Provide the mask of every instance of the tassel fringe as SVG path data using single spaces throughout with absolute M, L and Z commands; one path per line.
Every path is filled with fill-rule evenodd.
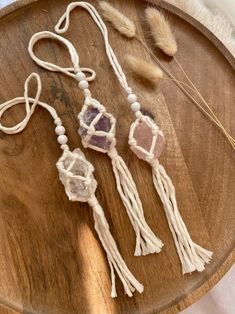
M 132 297 L 134 291 L 136 290 L 140 293 L 142 293 L 144 289 L 143 285 L 139 283 L 130 271 L 124 261 L 119 252 L 116 244 L 109 230 L 109 226 L 104 214 L 102 207 L 99 204 L 95 196 L 93 196 L 88 202 L 93 209 L 93 215 L 95 224 L 95 228 L 105 251 L 106 251 L 107 257 L 111 272 L 111 282 L 112 284 L 111 297 L 117 297 L 115 282 L 115 274 L 114 270 L 115 270 L 123 285 L 125 293 L 130 297 Z
M 112 161 L 113 171 L 115 175 L 117 187 L 118 191 L 123 202 L 126 208 L 127 213 L 134 229 L 136 236 L 136 245 L 134 254 L 135 256 L 146 255 L 152 253 L 159 253 L 163 245 L 162 241 L 156 237 L 148 225 L 145 219 L 143 209 L 136 186 L 130 173 L 124 161 L 118 154 L 114 147 L 109 154 Z
M 188 231 L 184 222 L 179 212 L 176 200 L 175 189 L 173 185 L 171 180 L 167 174 L 163 166 L 156 162 L 152 167 L 153 179 L 154 184 L 163 204 L 169 226 L 173 236 L 178 255 L 182 265 L 182 270 L 183 274 L 192 272 L 198 270 L 196 271 L 202 272 L 205 268 L 205 264 L 209 263 L 213 254 L 213 253 L 201 247 L 192 241 Z

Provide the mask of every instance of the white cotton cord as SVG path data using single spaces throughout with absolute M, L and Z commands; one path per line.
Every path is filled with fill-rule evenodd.
M 136 234 L 136 245 L 134 254 L 135 256 L 151 254 L 160 252 L 163 244 L 154 234 L 149 227 L 145 219 L 142 204 L 135 184 L 130 172 L 123 159 L 118 153 L 115 146 L 116 145 L 115 132 L 115 120 L 112 115 L 106 112 L 105 107 L 100 104 L 96 99 L 87 97 L 90 99 L 85 99 L 85 102 L 79 116 L 80 125 L 84 130 L 88 130 L 85 137 L 82 140 L 84 147 L 89 147 L 108 154 L 111 159 L 113 170 L 115 176 L 117 189 L 121 198 L 133 227 Z M 91 144 L 91 138 L 96 137 L 107 136 L 111 144 L 108 150 L 96 147 Z M 102 131 L 97 131 L 95 127 L 101 118 L 109 118 L 112 125 L 108 134 Z M 98 109 L 100 111 L 88 126 L 85 122 L 84 117 L 89 111 L 89 107 Z
M 129 87 L 127 82 L 126 77 L 114 53 L 112 48 L 109 43 L 108 32 L 105 24 L 96 9 L 90 3 L 81 1 L 82 2 L 73 2 L 68 5 L 66 11 L 61 17 L 55 27 L 55 32 L 59 34 L 65 33 L 68 30 L 70 22 L 70 15 L 71 11 L 77 7 L 81 7 L 87 10 L 99 28 L 103 36 L 106 50 L 106 53 L 109 59 L 110 63 L 113 68 L 114 71 L 117 76 L 120 83 L 129 95 L 130 91 L 130 87 Z M 62 27 L 63 22 L 64 26 Z
M 56 112 L 54 108 L 43 102 L 39 101 L 40 96 L 42 88 L 41 80 L 39 75 L 36 73 L 31 73 L 27 79 L 26 78 L 24 89 L 24 97 L 17 97 L 13 99 L 1 104 L 0 107 L 0 119 L 1 119 L 4 113 L 9 109 L 19 104 L 25 104 L 25 110 L 26 114 L 22 121 L 11 127 L 7 127 L 3 126 L 0 122 L 0 130 L 5 133 L 8 134 L 15 134 L 21 132 L 27 125 L 30 119 L 33 114 L 36 107 L 38 105 L 44 108 L 50 113 L 53 118 L 55 122 L 61 122 L 61 121 Z M 37 82 L 37 90 L 35 98 L 32 98 L 28 96 L 28 88 L 30 81 L 34 78 L 35 78 Z M 32 104 L 31 106 L 29 105 Z
M 36 33 L 31 37 L 28 47 L 28 51 L 30 55 L 30 56 L 35 62 L 36 63 L 43 68 L 54 72 L 60 72 L 73 78 L 76 79 L 77 75 L 76 77 L 77 72 L 86 72 L 90 73 L 90 76 L 86 76 L 86 81 L 92 81 L 95 79 L 96 75 L 95 71 L 89 68 L 80 68 L 79 61 L 79 57 L 74 46 L 71 43 L 71 42 L 64 38 L 51 32 L 47 31 L 44 31 Z M 42 60 L 36 56 L 34 51 L 34 47 L 37 42 L 43 39 L 52 39 L 58 41 L 62 43 L 68 48 L 73 66 L 73 67 L 68 68 L 64 68 L 52 63 L 48 62 Z
M 109 230 L 109 226 L 105 217 L 103 210 L 94 195 L 88 200 L 89 205 L 93 208 L 93 213 L 95 224 L 95 228 L 102 244 L 106 252 L 109 264 L 111 271 L 111 277 L 112 285 L 111 296 L 116 297 L 117 295 L 115 285 L 115 279 L 114 268 L 118 275 L 123 285 L 125 293 L 131 298 L 135 289 L 140 293 L 142 293 L 144 288 L 135 278 L 129 270 L 126 265 L 119 252 L 115 242 Z
M 157 237 L 154 234 L 148 225 L 145 219 L 142 204 L 135 184 L 129 170 L 126 165 L 122 158 L 117 152 L 115 148 L 114 148 L 108 153 L 112 161 L 113 171 L 115 175 L 117 186 L 118 191 L 125 207 L 128 215 L 136 234 L 136 245 L 134 255 L 137 256 L 151 254 L 160 252 L 163 245 L 162 241 Z
M 172 183 L 163 166 L 158 163 L 154 163 L 156 164 L 152 167 L 153 171 L 153 181 L 156 189 L 159 195 L 164 206 L 165 211 L 168 223 L 173 236 L 176 247 L 182 266 L 182 270 L 183 274 L 192 272 L 196 270 L 200 272 L 205 269 L 205 264 L 210 262 L 213 253 L 201 247 L 193 242 L 190 236 L 183 220 L 179 212 L 176 200 L 175 189 Z
M 75 151 L 71 152 L 67 144 L 67 138 L 64 134 L 65 130 L 60 119 L 57 114 L 54 108 L 45 103 L 38 101 L 42 90 L 41 80 L 38 74 L 32 73 L 26 80 L 24 88 L 24 97 L 17 97 L 0 105 L 0 121 L 5 112 L 16 105 L 24 103 L 26 114 L 22 121 L 11 127 L 3 126 L 0 122 L 0 130 L 8 134 L 15 134 L 24 130 L 34 112 L 37 105 L 39 105 L 48 110 L 53 118 L 56 125 L 55 131 L 58 136 L 58 141 L 61 146 L 63 153 L 56 165 L 59 172 L 60 179 L 64 185 L 66 193 L 70 200 L 77 201 L 88 202 L 93 209 L 95 227 L 101 242 L 106 252 L 111 271 L 112 288 L 111 293 L 112 297 L 116 297 L 115 277 L 114 268 L 123 284 L 125 292 L 130 298 L 135 289 L 141 293 L 143 292 L 143 287 L 134 277 L 127 267 L 119 252 L 116 244 L 109 230 L 109 226 L 104 214 L 103 210 L 95 196 L 95 192 L 97 185 L 96 181 L 93 175 L 94 168 L 91 163 L 87 161 L 81 150 L 77 148 Z M 28 97 L 29 82 L 34 78 L 37 80 L 37 90 L 35 98 Z
M 25 82 L 24 89 L 24 97 L 18 97 L 4 103 L 0 105 L 0 120 L 5 112 L 12 107 L 16 105 L 24 103 L 25 105 L 25 110 L 26 114 L 22 121 L 11 127 L 5 127 L 0 122 L 0 130 L 7 134 L 15 134 L 20 132 L 25 129 L 30 119 L 33 114 L 36 107 L 38 105 L 46 109 L 50 113 L 54 120 L 56 126 L 55 131 L 58 136 L 57 140 L 62 150 L 69 150 L 69 146 L 67 145 L 68 139 L 65 133 L 65 129 L 62 125 L 61 119 L 59 118 L 55 109 L 47 104 L 40 101 L 39 100 L 41 94 L 42 86 L 40 76 L 36 73 L 31 73 Z M 29 84 L 33 77 L 37 82 L 37 90 L 35 98 L 31 98 L 28 94 Z
M 130 129 L 129 139 L 129 143 L 133 151 L 139 150 L 137 155 L 137 156 L 150 163 L 153 169 L 153 182 L 163 204 L 169 225 L 182 266 L 183 273 L 191 272 L 195 270 L 200 271 L 204 271 L 204 264 L 209 262 L 212 256 L 212 252 L 205 250 L 193 242 L 182 219 L 177 206 L 174 186 L 165 171 L 163 167 L 159 164 L 158 160 L 154 160 L 154 155 L 153 151 L 155 147 L 159 132 L 159 128 L 154 121 L 149 121 L 146 125 L 152 130 L 152 144 L 149 152 L 142 147 L 140 147 L 134 137 L 135 130 L 139 122 L 146 123 L 146 117 L 140 111 L 141 106 L 137 100 L 137 96 L 133 93 L 127 82 L 126 77 L 109 42 L 108 33 L 107 29 L 102 19 L 96 9 L 90 4 L 86 2 L 74 2 L 69 4 L 65 12 L 59 20 L 54 30 L 59 33 L 63 33 L 67 31 L 70 23 L 70 14 L 73 9 L 77 7 L 81 7 L 87 10 L 99 28 L 103 36 L 107 56 L 114 71 L 122 87 L 124 88 L 128 95 L 127 99 L 130 104 L 131 108 L 135 113 L 137 120 L 132 125 Z M 132 220 L 130 214 L 129 216 L 136 231 L 138 243 L 140 240 L 140 233 L 138 232 L 136 223 Z M 141 158 L 138 154 L 142 154 Z
M 115 147 L 116 143 L 115 132 L 116 119 L 111 114 L 107 112 L 105 107 L 100 104 L 97 100 L 91 97 L 91 93 L 89 89 L 89 85 L 84 79 L 83 69 L 79 66 L 79 57 L 76 50 L 70 41 L 64 38 L 48 31 L 44 31 L 33 35 L 29 43 L 28 49 L 31 57 L 38 65 L 48 70 L 61 72 L 79 81 L 79 88 L 83 90 L 85 97 L 84 104 L 81 111 L 78 116 L 80 125 L 86 132 L 86 136 L 82 138 L 83 147 L 88 147 L 101 152 L 108 154 L 112 161 L 113 170 L 115 177 L 118 191 L 132 224 L 136 234 L 136 242 L 135 255 L 137 256 L 160 252 L 163 244 L 153 233 L 147 224 L 144 215 L 142 206 L 137 189 L 129 170 L 120 156 L 119 156 Z M 66 46 L 70 54 L 72 65 L 73 63 L 73 71 L 69 71 L 65 68 L 59 66 L 42 60 L 37 57 L 34 52 L 34 45 L 40 40 L 45 38 L 57 40 Z M 108 149 L 96 146 L 92 144 L 92 138 L 106 138 L 111 144 Z M 111 125 L 111 128 L 108 132 L 100 130 L 96 130 L 96 126 L 99 122 L 100 119 L 108 119 Z M 87 126 L 86 121 L 87 112 L 90 107 L 99 111 L 99 112 Z M 96 73 L 92 70 L 88 69 L 92 73 Z M 69 16 L 67 20 L 67 24 L 69 20 Z M 91 75 L 92 79 L 95 75 Z

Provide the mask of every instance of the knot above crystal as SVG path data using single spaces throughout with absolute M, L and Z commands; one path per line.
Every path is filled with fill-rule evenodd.
M 92 104 L 87 106 L 84 104 L 83 108 L 78 117 L 80 122 L 80 126 L 78 132 L 82 139 L 82 142 L 85 147 L 89 147 L 95 150 L 100 151 L 106 153 L 114 147 L 116 143 L 115 136 L 115 131 L 116 119 L 109 113 L 107 113 L 104 107 L 96 101 L 94 107 Z
M 164 148 L 165 144 L 163 132 L 159 129 L 156 123 L 148 116 L 142 115 L 141 117 L 136 119 L 136 121 L 132 125 L 130 129 L 129 138 L 129 143 L 132 150 L 137 156 L 139 158 L 151 163 L 152 161 L 157 160 L 160 156 Z
M 86 202 L 94 195 L 97 185 L 97 183 L 93 175 L 94 169 L 93 165 L 87 161 L 82 151 L 78 148 L 73 151 L 73 152 L 65 150 L 64 151 L 61 157 L 58 161 L 56 165 L 59 172 L 59 177 L 65 188 L 66 193 L 71 201 L 77 201 Z

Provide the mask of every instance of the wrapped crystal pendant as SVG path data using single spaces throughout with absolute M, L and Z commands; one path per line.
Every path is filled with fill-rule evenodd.
M 89 147 L 95 150 L 100 151 L 106 153 L 112 149 L 116 145 L 115 134 L 115 130 L 116 120 L 111 114 L 106 112 L 105 107 L 100 104 L 97 100 L 91 99 L 88 105 L 84 105 L 81 112 L 78 116 L 80 122 L 80 126 L 78 132 L 82 139 L 82 142 L 85 147 Z
M 83 145 L 108 154 L 111 159 L 113 171 L 116 181 L 117 189 L 124 205 L 125 206 L 136 234 L 136 239 L 135 256 L 151 254 L 152 253 L 159 253 L 163 245 L 160 239 L 158 239 L 149 227 L 144 216 L 142 204 L 135 183 L 127 166 L 122 158 L 118 153 L 116 149 L 115 129 L 116 119 L 111 114 L 107 113 L 105 107 L 93 98 L 87 96 L 85 100 L 84 105 L 81 112 L 78 116 L 80 123 L 80 127 L 78 132 L 82 138 Z
M 130 129 L 129 138 L 129 143 L 132 150 L 139 158 L 145 160 L 149 162 L 155 160 L 159 158 L 163 150 L 165 145 L 164 136 L 162 132 L 151 118 L 145 115 L 141 115 L 132 125 Z
M 93 175 L 94 169 L 93 165 L 87 161 L 82 151 L 78 148 L 72 152 L 68 150 L 64 150 L 62 157 L 58 161 L 56 165 L 59 172 L 59 177 L 65 188 L 66 193 L 71 201 L 77 201 L 86 202 L 94 195 L 97 185 L 97 183 Z

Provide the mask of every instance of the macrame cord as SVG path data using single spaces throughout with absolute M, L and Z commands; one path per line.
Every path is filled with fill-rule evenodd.
M 109 230 L 109 226 L 104 214 L 103 210 L 98 201 L 95 194 L 97 183 L 93 175 L 94 169 L 93 165 L 87 160 L 81 150 L 78 148 L 71 152 L 67 143 L 68 139 L 65 133 L 65 129 L 62 125 L 61 119 L 58 116 L 54 108 L 45 103 L 38 101 L 42 90 L 41 80 L 38 74 L 32 73 L 27 79 L 25 83 L 25 88 L 24 97 L 18 97 L 0 105 L 0 120 L 3 114 L 10 108 L 16 105 L 23 103 L 25 104 L 26 115 L 24 119 L 13 127 L 5 127 L 0 123 L 0 130 L 8 134 L 15 134 L 21 132 L 27 125 L 37 105 L 39 105 L 48 110 L 54 120 L 56 126 L 55 131 L 58 137 L 57 140 L 61 147 L 63 153 L 56 165 L 59 172 L 59 177 L 65 188 L 66 193 L 71 201 L 87 202 L 92 208 L 96 231 L 106 253 L 111 272 L 111 281 L 112 283 L 111 296 L 116 298 L 117 294 L 115 284 L 115 270 L 123 285 L 125 292 L 130 298 L 135 289 L 141 293 L 143 292 L 143 287 L 135 278 L 127 267 L 122 257 L 119 252 L 116 244 Z M 35 98 L 28 97 L 28 88 L 29 82 L 35 77 L 37 81 L 37 92 Z
M 96 73 L 88 68 L 80 68 L 79 61 L 79 57 L 75 48 L 67 39 L 48 31 L 43 31 L 33 35 L 29 43 L 28 51 L 31 57 L 38 65 L 48 70 L 53 71 L 61 72 L 74 78 L 79 82 L 78 86 L 84 93 L 84 103 L 81 111 L 78 116 L 80 124 L 78 132 L 81 137 L 84 146 L 107 154 L 111 158 L 112 166 L 116 181 L 117 189 L 124 205 L 135 232 L 136 236 L 135 256 L 144 255 L 151 253 L 160 252 L 163 243 L 156 237 L 146 222 L 142 205 L 136 186 L 130 172 L 121 156 L 118 153 L 116 149 L 116 140 L 115 136 L 116 128 L 116 120 L 111 114 L 107 112 L 105 107 L 92 97 L 89 89 L 89 85 L 88 81 L 94 80 Z M 39 40 L 44 38 L 53 39 L 62 43 L 68 48 L 73 66 L 73 68 L 64 68 L 42 60 L 37 57 L 34 52 L 34 46 Z M 84 72 L 92 73 L 90 77 L 86 77 Z
M 132 124 L 130 128 L 129 139 L 129 143 L 130 147 L 138 157 L 148 162 L 152 167 L 152 173 L 154 185 L 159 195 L 164 207 L 169 226 L 173 236 L 178 255 L 182 265 L 182 273 L 190 273 L 196 270 L 202 272 L 205 268 L 205 264 L 209 262 L 213 253 L 201 247 L 192 241 L 184 222 L 179 212 L 176 200 L 175 189 L 163 166 L 159 163 L 158 159 L 163 151 L 164 145 L 164 137 L 162 132 L 156 123 L 152 119 L 141 112 L 141 106 L 131 88 L 128 84 L 124 73 L 109 42 L 108 33 L 106 26 L 96 9 L 90 4 L 86 2 L 73 2 L 67 6 L 66 12 L 60 18 L 55 28 L 57 33 L 63 33 L 67 31 L 70 23 L 70 12 L 77 7 L 81 7 L 87 10 L 99 28 L 103 36 L 107 56 L 114 71 L 121 85 L 128 95 L 127 99 L 130 104 L 131 108 L 135 112 L 136 120 Z M 64 26 L 62 27 L 63 22 Z

